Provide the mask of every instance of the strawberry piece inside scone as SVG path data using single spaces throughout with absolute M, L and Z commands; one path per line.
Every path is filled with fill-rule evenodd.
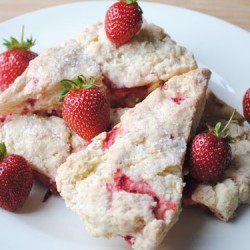
M 136 182 L 131 179 L 126 175 L 121 173 L 121 169 L 118 169 L 116 173 L 114 175 L 114 186 L 110 185 L 106 185 L 113 188 L 110 189 L 110 191 L 123 191 L 131 193 L 146 194 L 152 197 L 152 198 L 156 203 L 156 205 L 152 208 L 155 215 L 157 219 L 160 219 L 165 220 L 165 213 L 169 210 L 173 210 L 174 212 L 177 208 L 177 207 L 176 203 L 166 200 L 160 196 L 159 196 L 155 193 L 147 182 L 143 180 L 136 181 Z
M 105 132 L 95 137 L 85 150 L 71 155 L 67 160 L 58 170 L 56 181 L 59 192 L 66 202 L 66 206 L 78 214 L 91 234 L 98 237 L 108 237 L 121 236 L 135 249 L 155 249 L 160 243 L 168 231 L 177 220 L 181 209 L 181 204 L 183 184 L 182 177 L 182 167 L 186 150 L 186 145 L 191 133 L 194 133 L 204 107 L 207 83 L 210 76 L 210 71 L 203 69 L 199 69 L 180 76 L 173 77 L 165 84 L 151 93 L 145 100 L 123 114 L 120 123 L 109 133 Z M 176 97 L 186 96 L 184 100 L 178 104 L 172 100 Z

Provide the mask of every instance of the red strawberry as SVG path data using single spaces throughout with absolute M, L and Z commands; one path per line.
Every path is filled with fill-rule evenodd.
M 131 40 L 135 35 L 141 28 L 142 24 L 142 11 L 137 2 L 137 0 L 123 0 L 116 3 L 111 6 L 108 10 L 106 14 L 105 22 L 105 26 L 106 34 L 110 41 L 117 45 L 121 45 Z
M 94 80 L 92 77 L 88 81 L 84 76 L 80 75 L 76 81 L 64 80 L 61 82 L 65 89 L 61 92 L 62 96 L 61 101 L 64 97 L 62 112 L 62 115 L 68 126 L 80 136 L 86 140 L 90 140 L 94 137 L 108 128 L 109 124 L 109 119 L 110 107 L 107 98 L 101 89 L 99 88 L 100 86 L 94 84 Z
M 27 198 L 31 190 L 33 182 L 33 174 L 32 170 L 25 159 L 21 156 L 12 154 L 3 159 L 4 155 L 6 155 L 6 149 L 4 144 L 2 143 L 0 146 L 1 155 L 3 160 L 0 163 L 0 207 L 6 210 L 10 211 L 14 211 L 23 205 Z
M 203 133 L 196 135 L 191 143 L 190 147 L 188 151 L 188 161 L 189 169 L 191 176 L 197 180 L 205 182 L 218 182 L 225 170 L 228 166 L 232 158 L 232 151 L 227 139 L 223 137 L 227 129 L 233 118 L 235 111 L 234 111 L 229 121 L 225 127 L 220 132 L 221 123 L 218 123 L 215 127 L 214 131 L 210 131 L 209 133 Z
M 249 124 L 250 124 L 250 87 L 246 92 L 243 99 L 243 112 L 245 117 Z
M 23 40 L 23 33 L 25 32 L 22 32 L 21 42 L 18 42 L 15 38 L 11 37 L 9 41 L 5 40 L 4 44 L 7 48 L 8 50 L 7 51 L 0 54 L 0 87 L 1 91 L 3 91 L 9 87 L 15 80 L 15 79 L 23 73 L 28 66 L 30 61 L 34 59 L 37 55 L 37 54 L 29 50 L 35 43 L 35 41 L 31 38 L 26 41 Z

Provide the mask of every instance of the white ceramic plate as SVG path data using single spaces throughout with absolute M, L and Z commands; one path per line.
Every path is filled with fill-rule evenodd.
M 213 75 L 210 85 L 217 94 L 240 111 L 242 110 L 241 104 L 243 94 L 250 85 L 250 37 L 249 33 L 237 27 L 218 19 L 196 12 L 167 5 L 151 3 L 140 3 L 145 17 L 149 22 L 153 22 L 161 26 L 180 44 L 193 51 L 200 65 L 204 65 L 213 70 Z M 4 250 L 27 250 L 31 249 L 42 250 L 125 250 L 131 249 L 120 239 L 105 240 L 93 238 L 87 234 L 83 226 L 76 216 L 65 208 L 63 200 L 58 197 L 52 197 L 45 203 L 40 202 L 46 190 L 42 187 L 36 185 L 24 207 L 16 213 L 10 213 L 0 210 L 0 248 Z M 233 250 L 237 249 L 244 250 L 250 249 L 249 235 L 250 231 L 250 209 L 245 206 L 238 211 L 239 215 L 236 220 L 226 224 L 218 220 L 198 209 L 189 208 L 184 210 L 178 222 L 169 233 L 160 249 L 177 250 Z M 107 9 L 111 4 L 111 2 L 89 2 L 64 5 L 38 11 L 21 16 L 0 24 L 0 30 L 1 38 L 7 38 L 11 35 L 16 37 L 20 37 L 21 25 L 25 25 L 27 36 L 31 34 L 39 41 L 34 49 L 39 53 L 47 48 L 58 44 L 68 39 L 76 37 L 83 27 L 97 21 L 103 20 Z M 4 47 L 0 46 L 0 52 L 4 51 Z

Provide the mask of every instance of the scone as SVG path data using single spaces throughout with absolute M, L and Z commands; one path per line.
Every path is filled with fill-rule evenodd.
M 35 172 L 35 174 L 53 193 L 57 193 L 55 182 L 56 169 L 64 162 L 69 155 L 70 143 L 69 145 L 70 132 L 63 120 L 61 118 L 55 117 L 42 118 L 35 115 L 25 115 L 21 116 L 17 115 L 11 115 L 1 124 L 0 131 L 0 141 L 5 143 L 8 153 L 21 155 L 27 160 Z
M 38 111 L 47 113 L 60 114 L 62 103 L 59 102 L 60 94 L 59 93 L 62 87 L 59 82 L 64 79 L 76 79 L 80 74 L 84 74 L 86 78 L 94 76 L 96 84 L 102 84 L 102 76 L 99 68 L 94 61 L 89 58 L 84 51 L 83 47 L 75 40 L 71 40 L 57 47 L 48 49 L 39 55 L 38 57 L 31 61 L 25 72 L 19 77 L 15 81 L 10 87 L 0 94 L 0 113 L 3 114 L 11 113 L 20 114 L 33 113 Z
M 169 81 L 154 91 L 142 102 L 127 111 L 122 115 L 120 123 L 108 133 L 104 132 L 94 138 L 91 144 L 84 150 L 70 156 L 67 160 L 58 170 L 56 181 L 59 192 L 65 200 L 67 207 L 78 214 L 91 234 L 98 237 L 105 237 L 122 236 L 135 249 L 142 249 L 146 250 L 155 249 L 160 243 L 168 231 L 177 220 L 181 209 L 181 204 L 183 184 L 182 177 L 182 167 L 186 150 L 186 145 L 191 133 L 195 131 L 204 108 L 207 83 L 210 76 L 210 71 L 205 69 L 198 69 L 182 75 L 171 78 Z
M 76 79 L 78 75 L 82 74 L 87 77 L 94 77 L 97 84 L 102 84 L 103 80 L 106 85 L 111 89 L 111 98 L 115 106 L 118 101 L 119 106 L 133 106 L 148 94 L 152 90 L 153 86 L 165 81 L 174 75 L 183 73 L 196 68 L 196 63 L 192 54 L 184 48 L 179 46 L 160 28 L 154 25 L 144 24 L 142 29 L 131 42 L 123 46 L 116 48 L 105 36 L 103 25 L 99 23 L 85 29 L 81 36 L 78 39 L 69 41 L 57 47 L 49 49 L 42 53 L 32 61 L 26 71 L 19 77 L 15 81 L 12 86 L 0 94 L 0 114 L 15 113 L 22 113 L 39 112 L 44 111 L 48 113 L 60 114 L 61 108 L 61 104 L 59 101 L 59 91 L 61 87 L 60 81 L 64 79 Z M 144 87 L 137 89 L 138 85 Z
M 2 116 L 0 122 L 0 141 L 5 143 L 9 153 L 18 154 L 25 157 L 35 172 L 35 176 L 47 186 L 50 188 L 53 193 L 57 193 L 55 182 L 55 180 L 57 169 L 66 159 L 71 154 L 77 152 L 86 148 L 89 142 L 81 138 L 74 132 L 69 129 L 63 119 L 55 116 L 44 117 L 33 114 L 27 115 L 10 115 Z M 110 126 L 112 127 L 117 124 L 124 110 L 120 109 L 112 109 Z
M 7 149 L 10 154 L 17 154 L 23 156 L 28 161 L 32 168 L 36 171 L 35 175 L 51 189 L 56 194 L 55 178 L 57 169 L 66 159 L 72 151 L 76 151 L 77 149 L 86 147 L 88 143 L 70 131 L 63 119 L 54 116 L 46 117 L 40 117 L 36 115 L 13 115 L 4 122 L 0 128 L 0 141 L 5 143 Z
M 77 41 L 82 44 L 85 49 L 87 54 L 100 65 L 103 73 L 113 88 L 130 88 L 148 85 L 155 83 L 165 82 L 173 76 L 179 75 L 197 67 L 193 54 L 185 48 L 178 45 L 166 34 L 162 28 L 153 24 L 150 24 L 144 21 L 142 28 L 130 42 L 118 47 L 111 42 L 110 42 L 106 35 L 104 25 L 101 21 L 85 28 L 81 33 Z
M 140 100 L 148 94 L 161 83 L 165 82 L 173 76 L 182 74 L 191 70 L 197 68 L 196 62 L 192 53 L 185 48 L 176 44 L 164 30 L 158 26 L 148 23 L 144 20 L 142 28 L 131 41 L 119 47 L 110 42 L 106 35 L 104 25 L 102 21 L 85 28 L 82 32 L 78 40 L 84 47 L 88 55 L 101 67 L 106 83 L 111 89 L 111 96 L 113 101 L 119 106 L 134 106 L 136 99 Z
M 246 203 L 250 203 L 250 129 L 246 127 L 241 126 L 237 124 L 231 124 L 228 131 L 228 135 L 233 138 L 233 142 L 229 144 L 231 145 L 233 158 L 228 169 L 225 172 L 221 181 L 213 185 L 205 184 L 196 184 L 192 191 L 191 196 L 190 196 L 192 205 L 201 205 L 207 207 L 215 216 L 224 221 L 228 221 L 230 219 L 234 216 L 237 209 L 240 205 Z

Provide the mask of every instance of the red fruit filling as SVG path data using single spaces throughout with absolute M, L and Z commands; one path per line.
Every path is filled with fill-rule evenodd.
M 112 107 L 134 107 L 135 104 L 142 101 L 149 93 L 147 85 L 142 87 L 126 88 L 114 89 L 110 89 L 111 103 Z
M 148 87 L 146 86 L 141 86 L 143 87 L 124 88 L 115 89 L 111 89 L 111 93 L 114 100 L 127 97 L 128 96 L 132 94 L 139 97 L 146 97 L 148 93 Z
M 10 114 L 0 115 L 0 123 L 4 123 L 9 121 L 12 115 L 11 112 Z
M 33 80 L 33 84 L 36 85 L 39 83 L 39 79 L 34 78 Z
M 181 97 L 173 97 L 175 98 L 171 98 L 175 103 L 179 104 L 185 100 L 187 98 Z
M 38 100 L 30 98 L 28 99 L 27 99 L 26 103 L 27 101 L 27 105 L 28 104 L 32 107 L 34 107 L 37 101 Z
M 173 140 L 174 139 L 174 135 L 172 134 L 170 134 L 170 139 Z
M 115 127 L 109 132 L 108 132 L 106 137 L 103 143 L 105 149 L 107 149 L 111 147 L 114 143 L 118 134 L 122 135 L 121 134 L 122 132 L 120 131 L 122 131 L 120 127 Z
M 150 93 L 149 89 L 150 85 L 146 86 L 137 87 L 129 88 L 117 88 L 116 84 L 115 84 L 109 79 L 105 76 L 104 77 L 104 83 L 108 88 L 110 92 L 111 105 L 113 108 L 118 107 L 132 107 L 137 103 L 141 101 Z
M 161 220 L 165 220 L 165 215 L 166 211 L 171 210 L 176 210 L 178 206 L 174 202 L 166 200 L 162 197 L 158 195 L 154 192 L 149 184 L 145 181 L 144 180 L 134 181 L 124 174 L 122 174 L 120 169 L 118 169 L 115 175 L 114 180 L 114 186 L 107 184 L 107 186 L 108 190 L 123 191 L 125 191 L 131 193 L 146 194 L 152 197 L 156 203 L 156 204 L 152 209 L 157 219 Z
M 24 115 L 32 112 L 32 110 L 35 105 L 37 101 L 36 99 L 29 98 L 28 100 L 27 98 L 26 104 L 22 111 L 23 116 Z
M 127 235 L 129 236 L 125 236 L 124 238 L 127 243 L 131 246 L 134 245 L 135 241 L 135 238 L 131 236 Z

